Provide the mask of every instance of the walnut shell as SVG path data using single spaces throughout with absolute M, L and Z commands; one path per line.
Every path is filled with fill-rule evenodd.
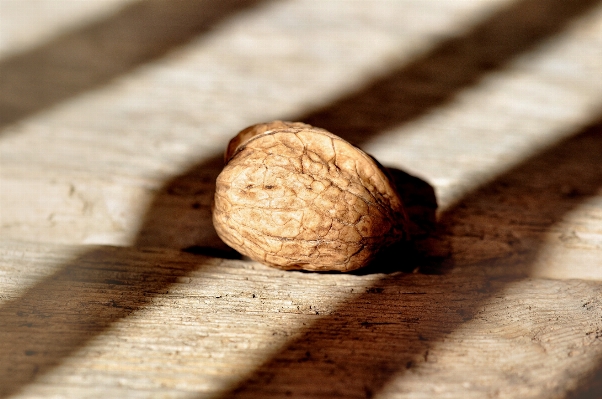
M 317 271 L 350 271 L 367 265 L 381 249 L 407 237 L 407 218 L 399 195 L 384 169 L 369 155 L 332 133 L 303 123 L 275 121 L 246 128 L 231 140 L 225 155 L 226 165 L 217 179 L 213 210 L 213 223 L 218 234 L 225 243 L 246 256 L 268 265 L 283 269 L 299 269 Z

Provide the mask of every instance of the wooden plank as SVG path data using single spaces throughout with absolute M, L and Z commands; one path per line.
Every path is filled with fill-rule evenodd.
M 107 391 L 119 396 L 163 395 L 180 398 L 196 391 L 199 395 L 284 396 L 288 390 L 305 397 L 325 396 L 363 397 L 370 392 L 390 396 L 428 397 L 438 393 L 476 397 L 497 391 L 501 398 L 520 393 L 526 397 L 563 397 L 602 356 L 602 284 L 540 279 L 490 278 L 473 270 L 442 275 L 396 273 L 390 274 L 348 275 L 281 272 L 252 262 L 215 259 L 167 250 L 144 251 L 115 247 L 71 247 L 14 242 L 1 245 L 3 299 L 0 309 L 0 353 L 3 360 L 0 374 L 4 395 L 21 392 L 24 397 L 44 395 L 102 397 Z M 228 389 L 243 382 L 239 389 Z
M 21 23 L 0 24 L 0 37 L 15 37 L 1 46 L 0 66 L 0 208 L 0 397 L 346 397 L 475 397 L 580 398 L 601 396 L 599 380 L 602 361 L 602 79 L 602 8 L 598 1 L 507 0 L 326 2 L 319 5 L 311 1 L 264 2 L 158 1 L 122 3 L 107 0 L 94 11 L 59 11 L 45 27 L 15 5 L 1 10 Z M 240 259 L 217 238 L 210 222 L 210 204 L 223 148 L 232 134 L 249 124 L 277 118 L 309 120 L 361 145 L 385 164 L 421 177 L 404 182 L 404 193 L 413 216 L 429 216 L 433 188 L 439 203 L 438 226 L 431 236 L 384 256 L 373 268 L 351 275 L 283 272 Z M 38 32 L 61 32 L 61 25 L 72 29 L 48 38 Z M 105 57 L 132 48 L 125 58 Z M 161 30 L 139 29 L 161 22 Z M 81 14 L 96 20 L 77 24 Z M 14 43 L 29 43 L 19 51 Z

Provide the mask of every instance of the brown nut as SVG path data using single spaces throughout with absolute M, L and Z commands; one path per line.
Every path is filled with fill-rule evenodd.
M 244 255 L 268 265 L 283 269 L 300 269 L 316 271 L 350 271 L 367 265 L 381 249 L 406 238 L 408 221 L 399 195 L 384 169 L 369 155 L 332 133 L 303 123 L 276 121 L 255 125 L 245 129 L 232 139 L 225 154 L 226 164 L 217 179 L 213 211 L 213 223 L 218 234 L 224 242 Z

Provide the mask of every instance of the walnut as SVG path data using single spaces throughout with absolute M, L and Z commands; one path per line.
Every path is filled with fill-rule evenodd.
M 407 238 L 408 219 L 399 195 L 383 167 L 368 154 L 328 131 L 298 122 L 275 121 L 246 128 L 231 140 L 225 155 L 226 165 L 217 179 L 213 210 L 213 223 L 218 234 L 224 242 L 244 255 L 268 265 L 283 269 L 299 269 L 317 271 L 350 271 L 367 265 L 381 249 Z

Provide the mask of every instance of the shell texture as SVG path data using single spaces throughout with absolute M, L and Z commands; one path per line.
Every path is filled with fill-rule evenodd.
M 213 210 L 213 220 L 217 233 L 224 242 L 244 255 L 268 265 L 283 269 L 299 269 L 317 271 L 350 271 L 367 265 L 381 249 L 406 238 L 407 218 L 399 195 L 384 168 L 369 155 L 341 138 L 325 130 L 301 123 L 275 121 L 248 127 L 231 140 L 225 155 L 226 165 L 217 179 Z

